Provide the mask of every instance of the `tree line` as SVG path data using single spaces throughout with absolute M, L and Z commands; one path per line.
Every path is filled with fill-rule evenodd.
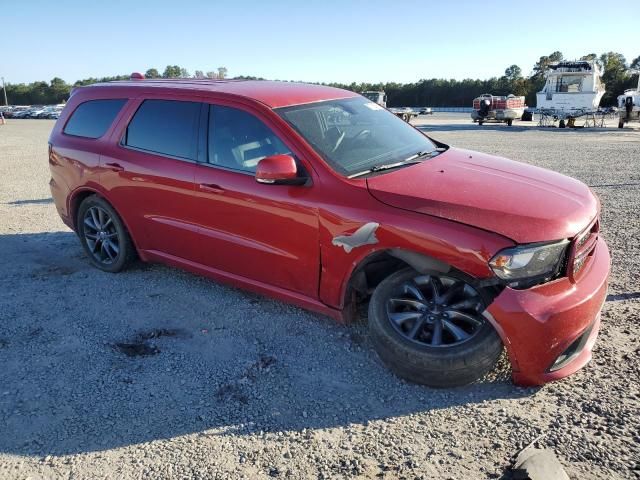
M 536 106 L 536 93 L 543 89 L 545 81 L 545 74 L 550 64 L 564 59 L 563 53 L 556 51 L 549 55 L 541 56 L 528 76 L 523 76 L 521 68 L 514 64 L 505 69 L 504 75 L 483 80 L 475 79 L 465 79 L 461 80 L 434 78 L 420 80 L 414 83 L 353 83 L 349 84 L 333 83 L 329 85 L 358 92 L 370 90 L 384 90 L 387 94 L 388 106 L 470 107 L 473 99 L 483 94 L 504 95 L 512 94 L 525 96 L 527 105 Z M 603 71 L 602 81 L 606 86 L 606 92 L 601 101 L 601 106 L 615 106 L 619 95 L 626 89 L 633 88 L 637 85 L 638 77 L 632 74 L 632 70 L 640 70 L 640 55 L 629 63 L 621 53 L 607 52 L 599 56 L 593 53 L 582 56 L 579 60 L 588 60 L 595 61 Z
M 550 64 L 564 59 L 563 54 L 557 50 L 549 55 L 541 56 L 532 68 L 531 73 L 525 77 L 518 65 L 512 65 L 505 69 L 504 75 L 483 80 L 477 79 L 465 79 L 461 80 L 437 78 L 423 79 L 413 83 L 329 83 L 328 85 L 359 92 L 370 90 L 384 90 L 387 94 L 388 106 L 419 106 L 442 107 L 446 106 L 463 107 L 470 106 L 473 98 L 485 93 L 500 95 L 512 94 L 525 96 L 528 105 L 535 106 L 535 94 L 542 89 L 545 81 L 544 75 Z M 56 104 L 66 101 L 73 87 L 87 85 L 98 82 L 129 79 L 129 75 L 120 75 L 112 77 L 90 78 L 77 81 L 72 85 L 57 77 L 48 83 L 43 81 L 26 84 L 6 84 L 6 91 L 9 103 L 15 105 Z M 637 77 L 631 74 L 631 70 L 640 68 L 640 55 L 629 63 L 621 53 L 607 52 L 598 56 L 594 53 L 584 55 L 579 59 L 595 61 L 603 70 L 602 80 L 606 86 L 606 93 L 601 101 L 602 106 L 616 105 L 616 97 L 626 89 L 637 86 Z M 156 68 L 149 68 L 145 73 L 145 78 L 202 78 L 223 79 L 228 77 L 228 71 L 224 66 L 212 71 L 197 70 L 192 74 L 178 65 L 168 65 L 161 74 Z M 238 76 L 233 79 L 263 79 L 258 77 Z

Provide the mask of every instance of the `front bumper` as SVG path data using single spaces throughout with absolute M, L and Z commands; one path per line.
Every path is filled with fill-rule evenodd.
M 566 277 L 550 283 L 524 290 L 516 290 L 506 287 L 496 298 L 488 310 L 505 345 L 512 365 L 514 383 L 522 385 L 538 385 L 570 375 L 591 361 L 591 351 L 599 330 L 601 309 L 606 297 L 610 264 L 610 255 L 604 239 L 599 238 L 590 260 L 583 268 L 579 279 L 575 282 Z M 568 361 L 554 367 L 554 362 L 567 351 L 572 353 Z

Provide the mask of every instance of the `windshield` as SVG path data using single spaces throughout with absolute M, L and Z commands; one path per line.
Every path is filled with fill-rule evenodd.
M 314 148 L 336 171 L 347 176 L 379 166 L 403 161 L 418 154 L 427 154 L 435 151 L 436 147 L 427 137 L 382 107 L 362 97 L 357 97 L 295 106 L 277 109 L 278 113 L 310 143 Z

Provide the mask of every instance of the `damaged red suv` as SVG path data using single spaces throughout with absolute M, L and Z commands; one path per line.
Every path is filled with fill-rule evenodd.
M 395 373 L 411 381 L 441 387 L 470 383 L 492 369 L 504 346 L 508 352 L 515 382 L 531 386 L 569 375 L 588 363 L 599 326 L 610 265 L 609 249 L 599 234 L 599 201 L 584 183 L 551 171 L 497 157 L 450 147 L 430 138 L 371 101 L 355 93 L 322 86 L 262 81 L 149 80 L 133 79 L 76 88 L 50 135 L 51 192 L 62 220 L 77 233 L 91 263 L 108 273 L 121 271 L 135 258 L 173 265 L 314 310 L 344 322 L 355 318 L 356 304 L 368 301 L 368 320 L 372 341 L 380 357 Z

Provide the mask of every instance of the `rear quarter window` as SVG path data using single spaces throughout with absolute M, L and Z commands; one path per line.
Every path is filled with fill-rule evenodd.
M 63 133 L 70 135 L 95 139 L 103 136 L 109 128 L 117 115 L 127 100 L 125 99 L 102 99 L 87 101 L 79 105 L 72 114 L 64 128 Z

